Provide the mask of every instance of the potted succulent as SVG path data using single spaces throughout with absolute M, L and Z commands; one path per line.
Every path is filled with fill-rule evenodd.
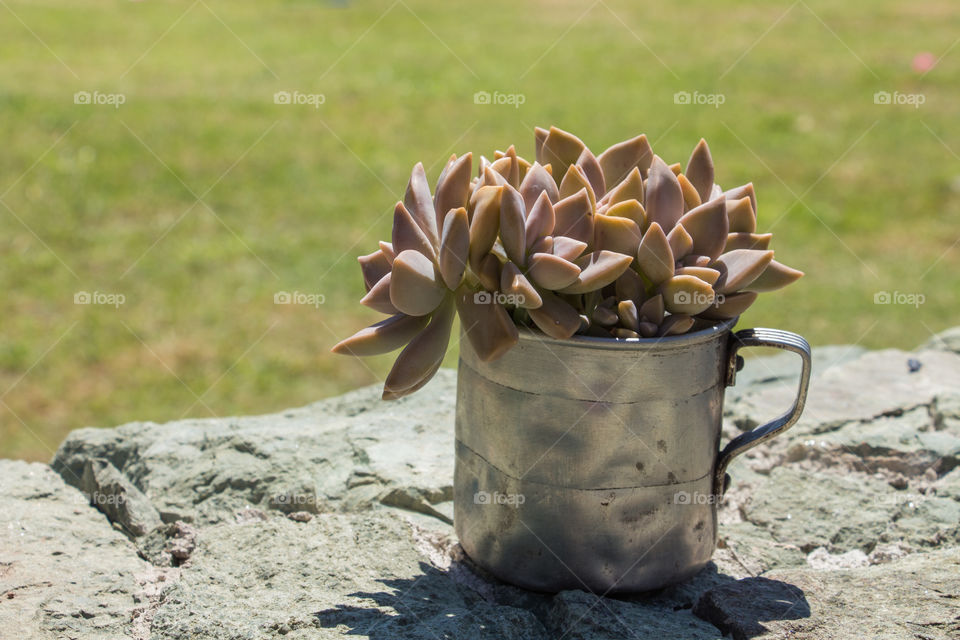
M 685 165 L 669 164 L 654 154 L 644 134 L 614 145 L 596 157 L 578 137 L 554 127 L 535 130 L 535 162 L 520 157 L 513 146 L 481 160 L 474 176 L 471 154 L 450 157 L 432 194 L 421 163 L 414 168 L 403 201 L 396 204 L 391 241 L 359 259 L 367 292 L 360 303 L 390 316 L 335 345 L 334 353 L 368 356 L 403 348 L 385 382 L 383 399 L 395 399 L 418 390 L 435 374 L 445 356 L 455 316 L 459 315 L 462 333 L 456 418 L 455 527 L 464 549 L 473 560 L 502 579 L 539 591 L 585 588 L 600 592 L 647 590 L 684 579 L 703 567 L 716 547 L 716 504 L 727 485 L 726 466 L 735 455 L 793 425 L 802 410 L 810 368 L 808 344 L 796 334 L 763 328 L 732 333 L 733 324 L 761 293 L 782 288 L 803 274 L 774 260 L 770 234 L 757 233 L 757 204 L 752 183 L 724 191 L 716 182 L 710 149 L 701 139 Z M 781 418 L 736 438 L 719 450 L 723 389 L 734 382 L 741 346 L 777 346 L 802 355 L 802 374 L 796 402 Z

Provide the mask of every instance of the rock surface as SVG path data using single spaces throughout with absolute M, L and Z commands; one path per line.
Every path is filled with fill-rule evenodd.
M 422 392 L 394 403 L 379 402 L 379 388 L 365 389 L 277 415 L 77 430 L 61 446 L 50 466 L 0 460 L 0 633 L 1 637 L 98 639 L 425 638 L 930 638 L 960 638 L 960 356 L 954 329 L 913 352 L 836 347 L 817 349 L 807 412 L 790 432 L 745 454 L 730 467 L 733 483 L 719 512 L 720 532 L 715 560 L 690 581 L 649 594 L 607 598 L 575 590 L 552 595 L 527 592 L 492 579 L 463 556 L 451 529 L 455 373 L 444 371 Z M 797 380 L 792 354 L 749 359 L 726 399 L 724 434 L 727 438 L 779 414 L 791 403 Z

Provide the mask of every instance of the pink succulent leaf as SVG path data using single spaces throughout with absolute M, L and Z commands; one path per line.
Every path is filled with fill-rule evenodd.
M 393 351 L 408 343 L 412 338 L 427 326 L 429 316 L 410 316 L 403 314 L 396 314 L 375 324 L 365 328 L 340 342 L 331 349 L 333 353 L 357 356 L 368 356 L 377 355 Z

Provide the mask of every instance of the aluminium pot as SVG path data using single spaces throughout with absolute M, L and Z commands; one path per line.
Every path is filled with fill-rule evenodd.
M 559 341 L 522 327 L 518 344 L 496 361 L 481 362 L 467 340 L 461 340 L 456 413 L 455 529 L 464 550 L 474 562 L 502 580 L 532 590 L 548 592 L 579 588 L 599 593 L 648 591 L 687 579 L 706 566 L 717 544 L 717 506 L 730 479 L 725 470 L 735 456 L 791 427 L 799 417 L 805 401 L 811 366 L 809 344 L 797 334 L 773 329 L 748 329 L 733 333 L 734 319 L 679 336 L 650 339 L 616 340 L 577 336 Z M 802 367 L 795 404 L 781 418 L 739 435 L 720 449 L 724 391 L 744 362 L 737 352 L 744 346 L 776 347 L 800 354 Z

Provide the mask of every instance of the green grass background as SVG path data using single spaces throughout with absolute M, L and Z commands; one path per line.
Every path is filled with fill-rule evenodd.
M 912 347 L 959 321 L 960 133 L 957 127 L 960 57 L 954 0 L 749 1 L 654 4 L 624 0 L 457 3 L 417 0 L 335 3 L 302 0 L 158 2 L 0 0 L 0 456 L 46 460 L 69 429 L 90 425 L 275 411 L 379 381 L 389 368 L 390 356 L 360 361 L 329 355 L 331 344 L 378 317 L 356 303 L 363 291 L 355 258 L 390 235 L 390 214 L 414 162 L 423 161 L 433 179 L 451 151 L 485 153 L 516 143 L 522 155 L 533 156 L 532 126 L 554 124 L 579 134 L 597 153 L 612 143 L 644 131 L 667 161 L 684 161 L 701 135 L 709 140 L 722 185 L 757 184 L 761 230 L 773 230 L 778 259 L 808 272 L 799 284 L 759 300 L 741 323 L 798 330 L 813 342 Z M 76 291 L 120 293 L 127 299 L 120 308 L 73 304 Z M 121 107 L 74 104 L 73 94 L 81 90 L 124 94 Z M 324 94 L 323 106 L 273 104 L 279 90 Z M 924 294 L 922 306 L 873 304 L 878 290 Z M 523 106 L 473 104 L 480 90 L 524 94 Z M 724 94 L 721 107 L 674 104 L 677 91 Z M 273 304 L 277 291 L 323 294 L 321 307 Z M 924 105 L 876 105 L 876 91 L 924 94 Z M 940 60 L 932 72 L 916 73 L 910 63 L 922 51 Z

